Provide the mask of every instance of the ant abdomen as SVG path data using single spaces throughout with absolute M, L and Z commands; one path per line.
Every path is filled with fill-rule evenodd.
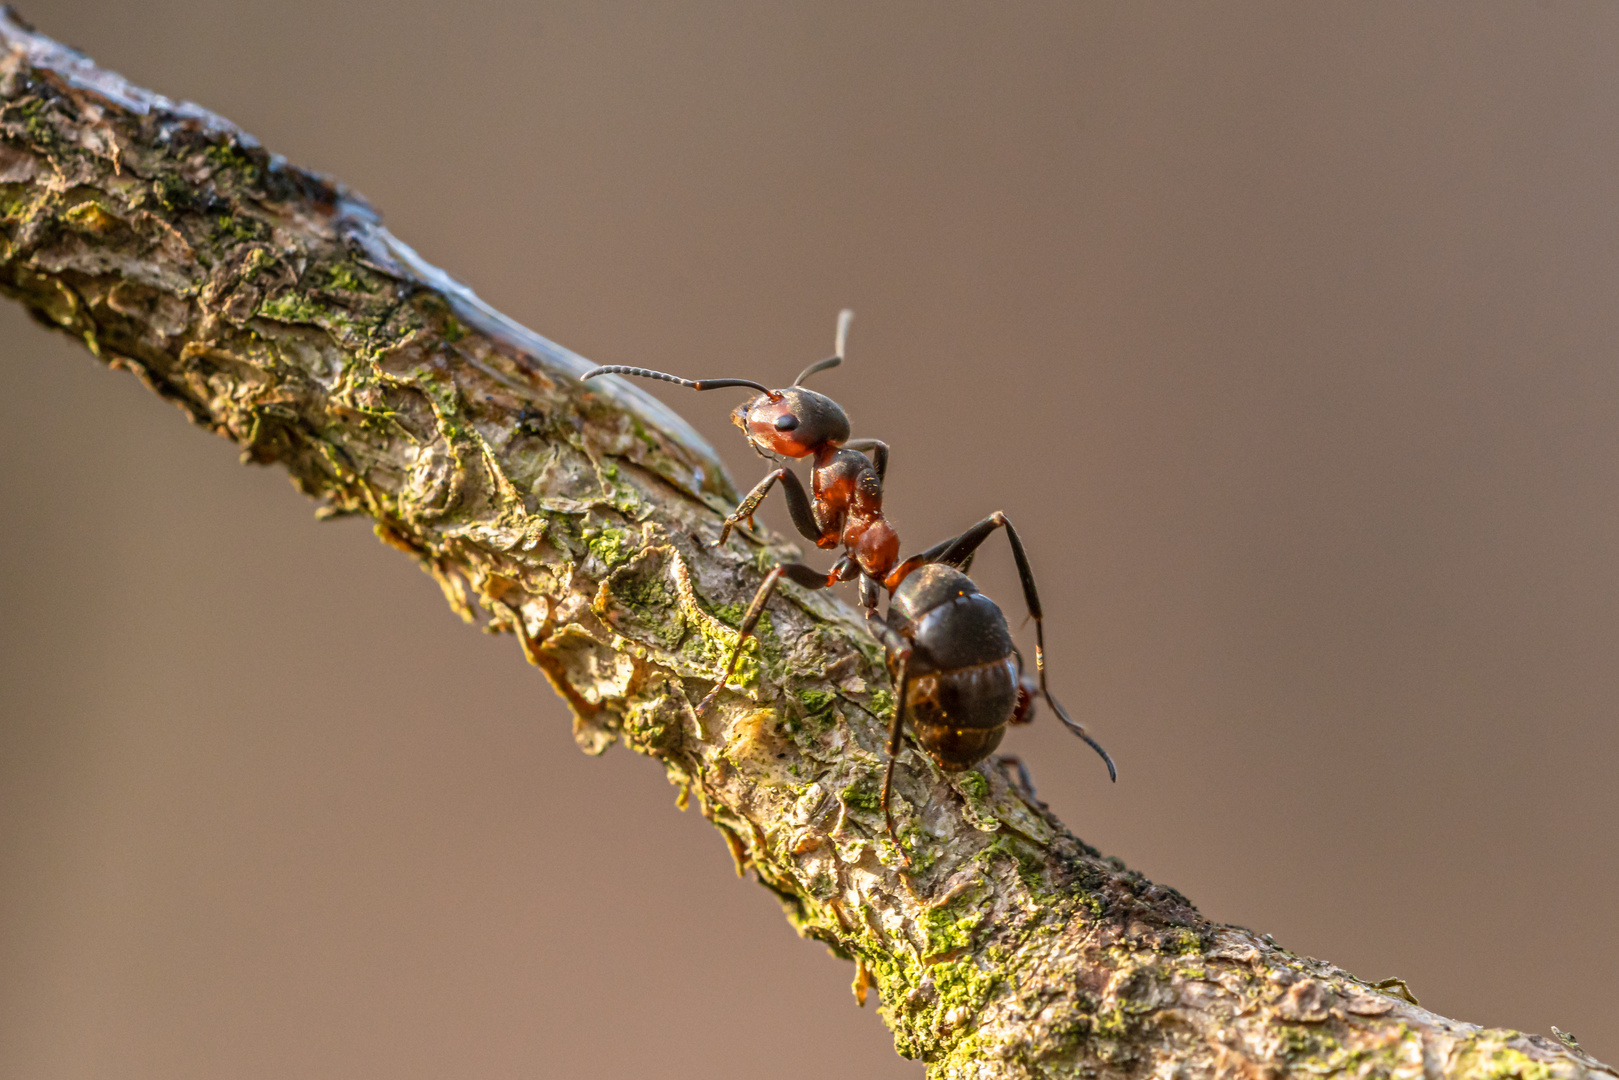
M 998 746 L 1019 702 L 1021 666 L 1002 610 L 961 571 L 938 563 L 921 566 L 906 577 L 893 596 L 888 623 L 910 644 L 910 676 L 904 705 L 917 740 L 942 768 L 953 772 L 969 768 L 989 755 Z

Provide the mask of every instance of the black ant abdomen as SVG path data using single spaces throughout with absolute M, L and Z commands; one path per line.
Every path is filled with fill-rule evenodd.
M 945 771 L 962 771 L 985 759 L 999 746 L 1008 724 L 1017 722 L 1030 705 L 1027 695 L 1021 693 L 1021 663 L 1002 610 L 960 570 L 938 563 L 923 566 L 909 575 L 892 596 L 886 622 L 909 646 L 908 687 L 903 707 L 918 743 Z M 890 671 L 898 678 L 898 655 L 889 654 Z

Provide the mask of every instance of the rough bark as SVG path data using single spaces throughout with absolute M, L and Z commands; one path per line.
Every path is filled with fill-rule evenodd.
M 420 562 L 462 616 L 514 634 L 572 709 L 577 740 L 593 754 L 617 740 L 658 760 L 783 906 L 795 928 L 856 962 L 855 993 L 875 989 L 901 1054 L 928 1061 L 932 1077 L 1323 1075 L 1543 1080 L 1618 1075 L 1567 1041 L 1453 1022 L 1420 1008 L 1398 980 L 1375 985 L 1240 928 L 1208 923 L 1187 900 L 1087 846 L 989 766 L 950 777 L 907 748 L 899 775 L 897 812 L 913 863 L 906 869 L 886 837 L 878 803 L 884 718 L 893 706 L 881 655 L 848 606 L 786 585 L 717 713 L 700 719 L 691 707 L 711 685 L 763 568 L 790 549 L 763 532 L 714 543 L 733 490 L 712 450 L 677 416 L 632 386 L 609 379 L 582 385 L 583 360 L 501 317 L 390 235 L 358 195 L 287 164 L 222 118 L 134 87 L 28 28 L 8 10 L 0 19 L 0 289 L 179 406 L 195 421 L 241 444 L 245 461 L 279 462 L 328 515 L 367 514 L 381 539 Z

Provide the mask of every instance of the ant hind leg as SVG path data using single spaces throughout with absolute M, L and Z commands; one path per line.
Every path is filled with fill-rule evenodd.
M 888 746 L 888 758 L 880 800 L 889 837 L 905 866 L 910 864 L 909 856 L 899 838 L 892 811 L 892 795 L 894 772 L 903 737 L 904 706 L 909 687 L 909 650 L 900 655 L 898 675 L 896 682 L 896 696 Z
M 862 599 L 866 604 L 865 620 L 868 630 L 883 646 L 891 661 L 896 664 L 894 711 L 891 719 L 887 749 L 887 760 L 880 800 L 889 836 L 905 866 L 911 862 L 899 838 L 893 815 L 891 802 L 894 776 L 897 759 L 902 747 L 904 708 L 909 688 L 909 664 L 912 650 L 909 642 L 877 615 L 875 585 L 871 578 L 862 578 Z
M 1028 557 L 1018 534 L 1004 512 L 997 511 L 952 540 L 946 541 L 923 553 L 922 558 L 961 568 L 969 565 L 976 550 L 997 528 L 1004 528 L 1012 551 L 1028 611 L 1035 624 L 1036 641 L 1035 664 L 1040 694 L 1065 726 L 1089 745 L 1104 760 L 1112 781 L 1117 779 L 1116 766 L 1111 757 L 1081 724 L 1073 720 L 1049 690 L 1044 657 L 1043 610 Z

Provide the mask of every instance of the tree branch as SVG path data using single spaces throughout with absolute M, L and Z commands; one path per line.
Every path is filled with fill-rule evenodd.
M 874 986 L 901 1053 L 928 1061 L 933 1077 L 1324 1075 L 1544 1080 L 1618 1075 L 1570 1042 L 1448 1021 L 1420 1008 L 1398 980 L 1375 985 L 1238 928 L 1208 923 L 1184 898 L 1086 846 L 989 766 L 950 777 L 912 748 L 901 756 L 896 812 L 915 865 L 902 869 L 878 808 L 885 717 L 893 706 L 881 652 L 846 605 L 786 585 L 716 715 L 700 719 L 691 708 L 714 681 L 763 568 L 792 550 L 763 532 L 715 546 L 720 518 L 736 495 L 711 449 L 676 414 L 625 382 L 579 383 L 583 360 L 502 317 L 391 236 L 357 194 L 290 166 L 220 117 L 137 88 L 26 27 L 9 9 L 0 18 L 0 289 L 179 406 L 195 421 L 241 444 L 245 461 L 281 463 L 327 515 L 367 514 L 384 541 L 417 559 L 462 616 L 514 634 L 573 710 L 576 738 L 593 754 L 617 740 L 659 760 L 781 903 L 795 928 L 856 962 L 856 995 Z

